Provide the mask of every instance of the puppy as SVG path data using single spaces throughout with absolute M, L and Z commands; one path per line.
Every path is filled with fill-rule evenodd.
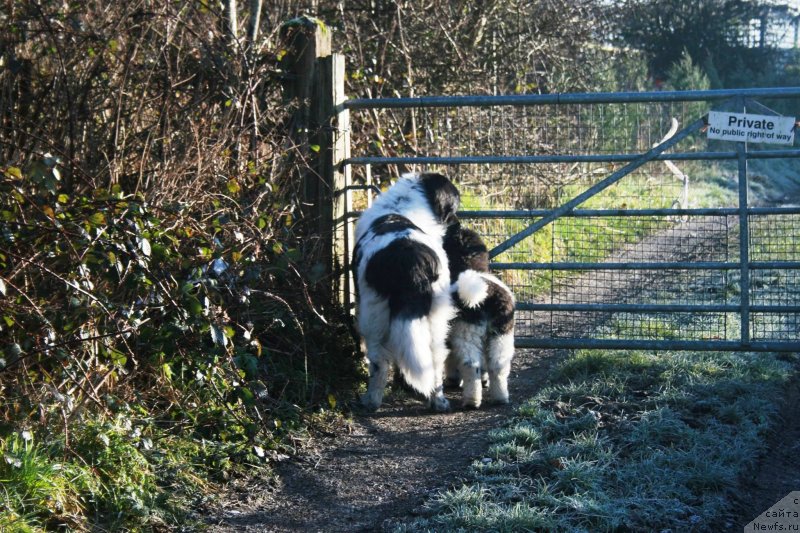
M 481 377 L 488 372 L 488 398 L 491 403 L 508 403 L 509 398 L 507 381 L 514 352 L 514 315 L 515 303 L 512 291 L 500 280 L 489 273 L 489 257 L 487 248 L 476 232 L 455 223 L 448 228 L 443 245 L 448 256 L 454 302 L 459 312 L 452 323 L 449 337 L 450 355 L 447 361 L 448 377 L 458 376 L 462 382 L 462 405 L 468 408 L 479 408 L 482 401 Z
M 365 347 L 370 370 L 367 392 L 362 398 L 363 405 L 371 410 L 380 407 L 390 367 L 395 364 L 407 383 L 426 397 L 429 407 L 440 412 L 450 410 L 442 389 L 443 370 L 447 354 L 446 341 L 449 323 L 456 314 L 451 298 L 448 260 L 442 245 L 447 226 L 454 220 L 460 199 L 458 189 L 441 173 L 405 174 L 363 213 L 357 224 L 353 266 L 357 284 L 357 325 Z

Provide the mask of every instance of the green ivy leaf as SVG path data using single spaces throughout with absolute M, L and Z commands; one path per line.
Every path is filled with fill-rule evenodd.
M 241 187 L 235 179 L 230 179 L 227 183 L 226 187 L 229 193 L 233 195 L 237 194 L 241 191 Z
M 255 404 L 255 394 L 249 389 L 245 387 L 239 388 L 239 396 L 243 403 L 247 406 L 251 406 Z
M 91 215 L 88 220 L 92 225 L 97 226 L 103 225 L 107 222 L 104 213 L 98 212 Z
M 257 377 L 258 371 L 258 359 L 252 355 L 244 353 L 246 354 L 241 354 L 234 357 L 234 361 L 238 368 L 244 371 L 246 377 L 251 380 Z
M 114 366 L 120 367 L 124 366 L 127 362 L 127 356 L 118 350 L 114 349 L 109 349 L 109 356 Z
M 202 316 L 204 310 L 203 306 L 197 298 L 190 295 L 186 297 L 186 302 L 187 308 L 190 314 L 196 317 Z
M 153 258 L 158 261 L 164 261 L 170 257 L 170 253 L 168 248 L 160 244 L 151 244 L 151 253 Z
M 8 167 L 4 170 L 4 174 L 10 178 L 18 180 L 22 180 L 23 176 L 21 169 L 17 167 Z
M 173 374 L 172 369 L 169 363 L 164 363 L 162 366 L 162 372 L 166 380 L 171 382 L 173 377 Z

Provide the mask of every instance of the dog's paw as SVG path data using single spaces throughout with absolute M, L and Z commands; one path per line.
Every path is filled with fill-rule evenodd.
M 502 396 L 498 397 L 488 397 L 486 403 L 492 405 L 505 405 L 510 403 L 509 397 L 507 396 Z
M 451 410 L 450 403 L 445 397 L 441 396 L 436 396 L 431 399 L 429 404 L 430 408 L 435 412 L 441 413 L 450 412 Z
M 366 410 L 372 412 L 376 411 L 380 406 L 381 401 L 371 397 L 368 393 L 361 396 L 360 402 L 362 407 Z
M 480 407 L 480 402 L 468 401 L 462 403 L 462 408 L 465 410 L 478 410 Z

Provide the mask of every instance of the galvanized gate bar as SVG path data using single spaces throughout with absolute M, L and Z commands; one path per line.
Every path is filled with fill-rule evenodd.
M 576 304 L 541 304 L 520 302 L 515 309 L 525 311 L 553 311 L 586 312 L 616 312 L 667 313 L 696 312 L 704 313 L 737 312 L 741 309 L 741 305 L 709 304 L 609 304 L 605 303 L 601 304 L 582 303 Z M 800 306 L 767 306 L 762 305 L 749 307 L 754 312 L 771 313 L 800 312 Z
M 629 216 L 633 217 L 650 216 L 666 217 L 671 216 L 716 216 L 739 215 L 739 208 L 662 208 L 657 209 L 576 209 L 564 215 L 566 217 L 610 217 Z M 532 209 L 530 210 L 471 210 L 458 212 L 459 218 L 468 219 L 488 218 L 493 219 L 513 219 L 536 218 L 549 214 L 550 209 Z M 791 206 L 789 207 L 752 207 L 747 210 L 750 215 L 794 214 L 800 214 L 800 206 Z
M 559 218 L 590 198 L 601 192 L 635 170 L 653 159 L 691 134 L 699 130 L 706 125 L 706 116 L 697 120 L 662 143 L 654 147 L 592 187 L 559 207 L 554 209 L 547 215 L 489 251 L 490 258 L 494 257 L 507 250 L 548 224 Z
M 694 340 L 658 340 L 582 338 L 566 339 L 519 337 L 515 338 L 515 346 L 521 348 L 554 349 L 589 349 L 612 350 L 668 350 L 691 351 L 742 351 L 744 346 L 738 341 L 730 341 L 716 340 L 712 341 Z M 800 351 L 800 342 L 794 341 L 753 341 L 745 348 L 751 352 L 795 352 Z
M 628 216 L 633 217 L 656 216 L 660 217 L 701 216 L 731 216 L 740 214 L 738 208 L 691 208 L 685 209 L 663 208 L 659 209 L 576 209 L 564 215 L 564 217 L 611 217 Z M 460 219 L 515 219 L 538 218 L 550 213 L 551 209 L 532 209 L 530 210 L 470 210 L 457 212 Z M 800 206 L 794 207 L 752 207 L 747 210 L 750 215 L 773 215 L 782 214 L 787 215 L 800 214 Z M 374 186 L 365 186 L 359 185 L 348 187 L 344 190 L 369 190 L 376 194 L 382 192 Z M 346 218 L 356 218 L 361 215 L 361 211 L 351 211 L 346 214 Z
M 492 269 L 501 270 L 548 270 L 571 271 L 596 270 L 732 270 L 741 268 L 740 262 L 630 262 L 620 263 L 556 262 L 543 263 L 531 262 L 513 262 L 501 263 L 497 262 L 490 265 Z M 749 262 L 749 269 L 754 270 L 800 270 L 800 261 L 774 261 L 772 262 Z
M 342 103 L 341 107 L 352 110 L 363 109 L 391 109 L 406 108 L 514 106 L 605 103 L 623 103 L 676 102 L 722 100 L 736 97 L 755 98 L 775 98 L 800 97 L 800 87 L 777 88 L 733 89 L 678 91 L 602 93 L 521 94 L 517 95 L 483 96 L 436 96 L 404 98 L 354 99 Z
M 375 156 L 353 157 L 342 161 L 341 165 L 387 165 L 391 164 L 414 165 L 462 165 L 485 164 L 527 164 L 550 163 L 622 163 L 636 160 L 642 154 L 595 154 L 591 155 L 535 155 L 513 156 L 415 156 L 411 157 L 395 156 Z M 736 160 L 739 154 L 733 150 L 726 152 L 682 152 L 658 155 L 651 160 L 658 161 Z M 761 150 L 747 153 L 748 159 L 772 159 L 800 157 L 800 150 Z

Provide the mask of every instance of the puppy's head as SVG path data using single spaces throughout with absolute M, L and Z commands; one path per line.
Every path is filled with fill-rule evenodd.
M 456 213 L 460 203 L 460 194 L 458 190 L 448 178 L 441 174 L 435 173 L 423 173 L 419 175 L 419 183 L 435 215 L 443 224 L 448 226 L 457 222 Z
M 459 222 L 449 226 L 444 238 L 443 246 L 448 258 L 449 269 L 452 283 L 456 280 L 461 272 L 469 269 L 481 272 L 489 272 L 489 256 L 487 248 L 477 232 L 463 227 Z

